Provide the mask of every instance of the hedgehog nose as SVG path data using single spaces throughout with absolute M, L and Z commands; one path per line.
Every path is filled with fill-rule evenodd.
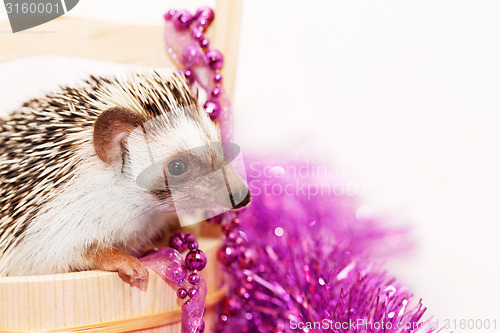
M 242 208 L 246 206 L 250 203 L 251 199 L 251 196 L 249 191 L 247 187 L 243 190 L 236 191 L 230 193 L 230 197 L 233 208 L 234 209 L 238 209 Z

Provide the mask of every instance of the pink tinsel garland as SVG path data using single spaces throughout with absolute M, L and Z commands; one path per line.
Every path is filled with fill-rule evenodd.
M 332 179 L 306 176 L 298 177 L 293 171 L 307 167 L 305 162 L 287 162 L 277 159 L 272 161 L 247 161 L 248 179 L 254 194 L 252 204 L 239 215 L 237 234 L 227 237 L 220 257 L 227 263 L 226 270 L 230 291 L 221 308 L 219 327 L 223 332 L 291 332 L 297 328 L 322 322 L 323 326 L 308 330 L 317 332 L 435 332 L 428 323 L 420 321 L 426 309 L 403 287 L 372 263 L 371 255 L 374 248 L 380 249 L 382 244 L 397 231 L 382 227 L 377 219 L 360 220 L 356 215 L 357 199 L 346 195 L 337 195 L 326 191 L 311 193 L 303 189 L 332 184 Z M 230 257 L 224 256 L 226 247 L 233 247 L 237 253 Z M 235 246 L 235 241 L 239 236 L 245 240 L 244 246 Z M 274 173 L 266 172 L 272 165 L 275 169 L 292 171 Z M 386 251 L 397 250 L 386 246 Z

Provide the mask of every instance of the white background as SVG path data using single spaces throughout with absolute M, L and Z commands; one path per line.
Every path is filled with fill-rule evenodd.
M 496 319 L 500 327 L 499 253 L 500 187 L 500 3 L 496 1 L 284 1 L 250 0 L 244 6 L 238 74 L 235 100 L 237 141 L 249 151 L 271 154 L 284 151 L 294 155 L 313 144 L 321 158 L 356 174 L 352 179 L 362 190 L 362 201 L 377 214 L 388 217 L 392 224 L 411 226 L 416 245 L 412 255 L 388 262 L 388 269 L 415 293 L 437 319 Z M 114 1 L 82 0 L 70 14 L 128 22 L 161 24 L 163 12 L 172 7 L 183 8 L 182 1 Z M 189 4 L 192 9 L 202 2 L 196 1 Z M 2 7 L 0 19 L 7 18 Z

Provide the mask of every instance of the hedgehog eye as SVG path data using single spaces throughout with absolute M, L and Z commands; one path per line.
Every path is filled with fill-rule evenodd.
M 181 160 L 173 160 L 168 166 L 168 170 L 170 174 L 175 176 L 179 176 L 186 172 L 187 168 L 187 167 L 186 163 Z

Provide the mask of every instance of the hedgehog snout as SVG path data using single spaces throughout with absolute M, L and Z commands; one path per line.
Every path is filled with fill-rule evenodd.
M 230 199 L 234 210 L 235 209 L 239 209 L 244 207 L 248 205 L 251 201 L 251 195 L 247 187 L 241 189 L 234 191 L 233 190 L 230 194 Z

